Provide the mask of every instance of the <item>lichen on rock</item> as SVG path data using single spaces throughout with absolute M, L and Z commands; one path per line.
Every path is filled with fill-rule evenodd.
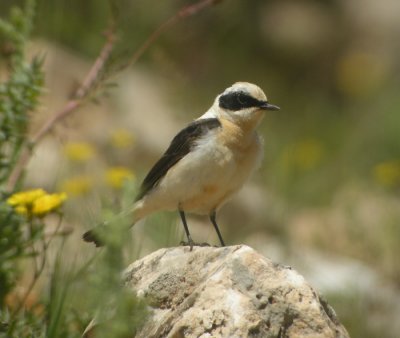
M 291 268 L 274 263 L 247 246 L 239 245 L 221 248 L 205 247 L 195 247 L 192 252 L 186 247 L 161 249 L 131 264 L 124 272 L 125 285 L 148 302 L 151 314 L 135 337 L 190 337 L 296 337 L 331 338 L 348 337 L 348 333 L 340 323 L 333 310 L 304 279 L 301 275 Z

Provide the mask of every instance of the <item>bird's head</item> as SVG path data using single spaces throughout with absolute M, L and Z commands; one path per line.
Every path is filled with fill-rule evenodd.
M 244 82 L 237 82 L 227 89 L 221 94 L 217 96 L 213 106 L 214 110 L 219 113 L 216 114 L 232 120 L 237 123 L 241 123 L 249 124 L 256 126 L 262 118 L 266 110 L 278 110 L 281 108 L 269 103 L 265 94 L 260 87 L 250 83 Z

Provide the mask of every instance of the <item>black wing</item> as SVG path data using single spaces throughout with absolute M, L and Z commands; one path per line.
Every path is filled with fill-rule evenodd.
M 168 148 L 159 161 L 154 165 L 145 178 L 140 188 L 140 190 L 136 200 L 139 200 L 158 184 L 172 166 L 173 166 L 181 159 L 190 152 L 197 139 L 205 134 L 210 130 L 216 128 L 221 127 L 220 121 L 216 118 L 203 118 L 195 121 L 191 123 L 174 137 Z

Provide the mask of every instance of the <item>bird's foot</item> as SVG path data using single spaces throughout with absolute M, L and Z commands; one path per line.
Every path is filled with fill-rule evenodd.
M 191 240 L 187 241 L 181 241 L 180 244 L 182 246 L 190 246 L 190 251 L 192 251 L 194 246 L 204 247 L 208 247 L 212 246 L 210 244 L 205 242 L 201 243 L 197 243 Z

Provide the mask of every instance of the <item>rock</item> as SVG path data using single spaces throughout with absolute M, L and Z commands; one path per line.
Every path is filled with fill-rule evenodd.
M 221 248 L 207 247 L 194 247 L 193 252 L 187 247 L 161 249 L 131 264 L 124 272 L 125 285 L 147 300 L 150 308 L 150 314 L 140 331 L 136 333 L 136 337 L 203 337 L 343 337 L 350 337 L 337 318 L 334 311 L 305 280 L 301 275 L 292 269 L 275 263 L 261 255 L 248 246 L 240 245 Z

